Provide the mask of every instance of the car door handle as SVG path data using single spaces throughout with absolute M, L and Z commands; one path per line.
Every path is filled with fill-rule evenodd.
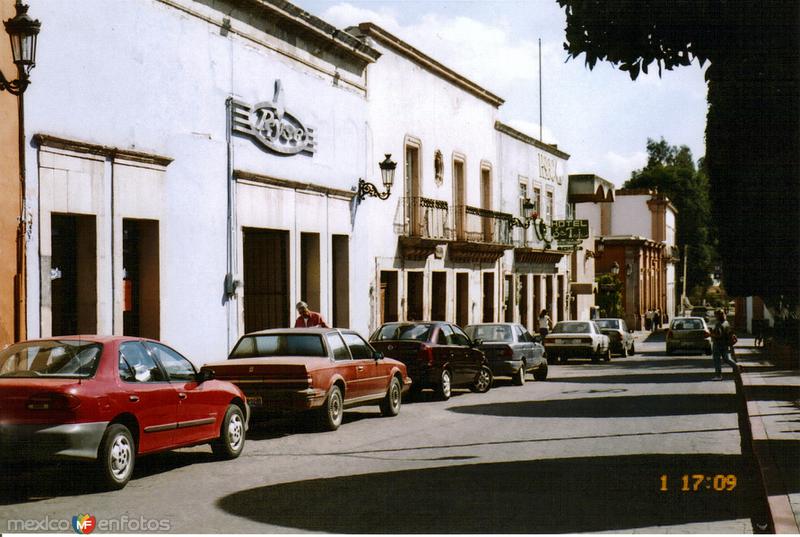
M 184 400 L 187 398 L 187 394 L 182 392 L 180 393 L 178 393 L 178 395 L 179 399 Z
M 357 371 L 359 371 L 359 372 L 364 370 L 365 369 L 364 366 L 357 366 Z
M 134 402 L 138 402 L 139 400 L 139 396 L 135 395 L 129 395 L 129 401 Z

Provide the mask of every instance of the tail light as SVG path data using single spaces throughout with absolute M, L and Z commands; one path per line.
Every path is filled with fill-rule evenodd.
M 508 345 L 501 350 L 501 355 L 504 357 L 509 357 L 509 358 L 513 356 L 513 351 Z
M 669 339 L 673 337 L 673 333 L 671 329 L 668 329 L 667 331 L 666 338 Z
M 427 345 L 423 344 L 419 350 L 419 358 L 429 366 L 429 367 L 433 365 L 434 359 L 433 352 L 433 348 Z
M 710 332 L 707 330 L 705 330 L 704 333 L 704 337 L 707 338 L 711 336 Z
M 582 343 L 592 343 L 592 339 L 590 338 L 580 338 L 579 342 L 580 341 Z
M 26 407 L 31 410 L 73 410 L 77 408 L 81 402 L 79 398 L 71 394 L 57 393 L 42 393 L 33 395 L 29 398 Z

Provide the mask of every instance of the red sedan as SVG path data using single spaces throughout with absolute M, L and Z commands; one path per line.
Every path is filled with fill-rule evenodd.
M 227 382 L 215 380 L 209 372 L 199 373 L 190 361 L 163 343 L 139 338 L 112 336 L 66 336 L 18 343 L 0 352 L 0 460 L 31 459 L 35 460 L 72 459 L 95 460 L 102 483 L 113 489 L 123 488 L 132 476 L 136 456 L 209 442 L 219 458 L 237 458 L 244 447 L 248 410 L 245 397 L 237 387 Z
M 404 364 L 390 358 L 385 358 L 357 333 L 350 330 L 311 328 L 295 329 L 274 329 L 251 333 L 242 337 L 232 350 L 226 362 L 205 365 L 204 370 L 213 370 L 216 377 L 232 381 L 243 389 L 254 414 L 278 414 L 305 411 L 315 411 L 323 429 L 336 430 L 342 422 L 344 409 L 349 407 L 378 404 L 384 416 L 395 416 L 400 411 L 402 393 L 412 385 Z

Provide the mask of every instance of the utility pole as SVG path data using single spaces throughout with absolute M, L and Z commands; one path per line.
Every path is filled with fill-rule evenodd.
M 681 308 L 681 313 L 685 313 L 684 312 L 686 301 L 686 295 L 687 273 L 688 247 L 688 245 L 684 245 L 683 275 L 682 282 Z
M 539 140 L 543 142 L 543 129 L 542 106 L 542 71 L 541 38 L 539 38 L 538 41 L 539 68 L 539 118 L 540 124 L 539 135 Z

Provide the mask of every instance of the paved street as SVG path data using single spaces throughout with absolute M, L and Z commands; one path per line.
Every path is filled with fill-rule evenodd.
M 663 356 L 663 343 L 637 341 L 638 356 L 597 364 L 581 360 L 551 367 L 549 380 L 516 387 L 502 380 L 485 396 L 462 391 L 446 402 L 423 400 L 405 404 L 397 418 L 381 418 L 376 407 L 349 411 L 339 432 L 318 434 L 302 422 L 288 420 L 253 429 L 241 459 L 222 463 L 213 462 L 209 448 L 201 447 L 141 459 L 131 483 L 122 492 L 94 493 L 84 482 L 80 465 L 29 472 L 7 481 L 0 497 L 0 532 L 11 519 L 71 519 L 74 514 L 89 513 L 99 520 L 122 517 L 169 520 L 171 532 L 244 532 L 449 533 L 663 532 L 753 533 L 751 517 L 758 519 L 762 502 L 754 470 L 741 455 L 734 381 L 727 370 L 724 382 L 713 382 L 710 356 Z M 737 476 L 733 491 L 715 491 L 713 485 L 694 491 L 693 474 Z M 689 491 L 681 491 L 683 475 L 689 475 Z M 667 491 L 661 491 L 664 474 Z

